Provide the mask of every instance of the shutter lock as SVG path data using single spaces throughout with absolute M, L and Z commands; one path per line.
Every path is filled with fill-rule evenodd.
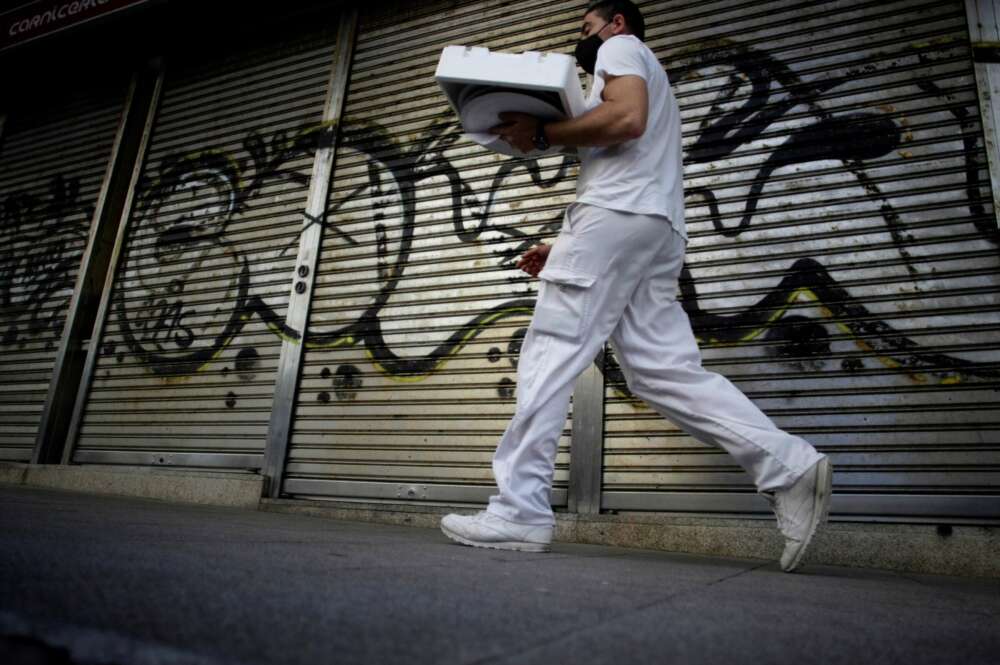
M 397 485 L 396 498 L 415 499 L 427 499 L 427 486 L 405 485 Z

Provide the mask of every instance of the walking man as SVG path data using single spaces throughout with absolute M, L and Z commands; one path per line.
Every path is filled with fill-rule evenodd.
M 522 344 L 516 389 L 516 411 L 499 443 L 492 464 L 499 491 L 477 516 L 447 515 L 440 524 L 447 537 L 469 546 L 548 552 L 555 523 L 550 500 L 557 447 L 575 380 L 609 339 L 631 392 L 696 438 L 727 450 L 751 477 L 759 492 L 770 501 L 786 544 L 780 561 L 783 571 L 797 568 L 818 525 L 827 518 L 832 470 L 828 459 L 804 440 L 778 429 L 750 400 L 723 376 L 704 370 L 688 317 L 675 297 L 687 242 L 684 214 L 680 111 L 663 67 L 644 41 L 644 19 L 630 0 L 596 0 L 587 6 L 575 58 L 593 79 L 583 116 L 546 123 L 523 113 L 502 113 L 504 123 L 490 130 L 523 152 L 552 145 L 577 146 L 581 163 L 575 201 L 567 208 L 559 235 L 553 245 L 537 245 L 523 254 L 517 267 L 540 279 L 535 310 Z

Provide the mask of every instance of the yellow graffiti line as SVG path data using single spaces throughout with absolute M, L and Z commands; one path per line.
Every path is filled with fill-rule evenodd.
M 890 357 L 881 354 L 869 344 L 862 339 L 854 338 L 855 345 L 862 350 L 875 356 L 877 360 L 890 369 L 898 369 L 902 367 L 902 364 Z M 910 372 L 905 373 L 918 383 L 927 383 L 927 377 L 924 373 Z M 853 337 L 853 332 L 850 328 L 838 321 L 836 325 L 847 334 Z
M 767 330 L 769 326 L 784 315 L 797 297 L 800 294 L 806 295 L 811 301 L 816 302 L 820 299 L 809 289 L 804 287 L 791 292 L 786 299 L 785 303 L 782 307 L 775 309 L 764 323 L 764 324 L 757 328 L 749 331 L 737 340 L 730 342 L 725 342 L 715 338 L 697 338 L 699 342 L 712 346 L 729 347 L 735 347 L 754 339 Z
M 888 356 L 879 353 L 872 347 L 862 340 L 855 338 L 856 345 L 874 355 L 882 364 L 891 369 L 898 369 L 904 367 L 901 363 Z M 914 382 L 925 383 L 929 380 L 925 373 L 907 371 L 906 373 Z M 841 331 L 849 336 L 854 337 L 854 331 L 841 321 L 835 319 L 834 323 Z M 816 304 L 820 302 L 817 295 L 809 289 L 801 289 L 803 294 Z M 821 304 L 819 308 L 821 314 L 828 319 L 833 319 L 833 312 Z M 941 382 L 958 383 L 963 379 L 959 377 L 942 377 Z
M 670 54 L 673 58 L 684 57 L 699 53 L 713 49 L 720 49 L 735 46 L 739 43 L 726 37 L 717 37 L 698 41 L 688 46 L 678 49 Z
M 855 343 L 860 349 L 873 355 L 884 365 L 891 369 L 900 369 L 904 366 L 894 359 L 879 352 L 863 340 L 857 338 L 851 328 L 839 320 L 835 320 L 833 312 L 827 307 L 823 305 L 818 295 L 811 289 L 804 287 L 790 293 L 783 307 L 775 310 L 764 325 L 756 329 L 750 331 L 735 342 L 722 342 L 714 338 L 698 338 L 699 343 L 705 343 L 712 346 L 733 347 L 756 338 L 766 330 L 769 325 L 784 315 L 793 302 L 801 295 L 819 308 L 821 316 L 832 321 L 840 331 L 853 338 Z M 964 381 L 964 374 L 957 372 L 937 376 L 939 383 L 943 385 L 955 385 Z M 917 372 L 905 371 L 905 374 L 917 383 L 928 383 L 928 375 L 924 372 Z M 625 393 L 618 391 L 624 397 Z
M 532 313 L 533 309 L 521 306 L 496 311 L 497 312 L 480 322 L 478 326 L 467 331 L 452 350 L 450 355 L 441 357 L 424 375 L 402 377 L 393 375 L 385 366 L 376 361 L 370 350 L 366 348 L 365 353 L 371 363 L 389 379 L 403 383 L 414 383 L 426 380 L 430 375 L 443 367 L 449 359 L 465 346 L 470 339 L 488 325 L 505 316 L 521 313 Z
M 318 349 L 337 348 L 343 346 L 353 346 L 358 340 L 350 335 L 345 337 L 340 337 L 333 341 L 323 343 L 307 340 L 305 347 L 308 349 Z
M 268 330 L 284 342 L 288 342 L 294 344 L 300 344 L 300 338 L 291 336 L 284 332 L 281 327 L 272 322 L 264 321 L 265 324 Z
M 967 43 L 967 40 L 959 40 L 958 38 L 951 36 L 941 36 L 925 41 L 910 42 L 909 46 L 917 50 L 921 50 L 939 46 L 949 45 L 961 42 L 962 43 Z
M 337 338 L 334 342 L 323 343 L 307 340 L 304 348 L 309 349 L 336 348 L 342 346 L 349 346 L 356 343 L 356 339 L 350 336 Z M 301 336 L 295 337 L 288 334 L 278 325 L 272 322 L 264 322 L 269 331 L 283 341 L 293 344 L 300 344 L 302 341 Z
M 185 154 L 182 159 L 194 161 L 205 156 L 212 156 L 219 157 L 230 163 L 231 168 L 237 176 L 237 182 L 233 184 L 238 188 L 242 185 L 241 179 L 241 174 L 238 161 L 230 154 L 217 149 L 208 149 Z
M 330 129 L 338 127 L 339 123 L 336 119 L 332 120 L 326 120 L 302 130 L 296 135 L 299 137 L 308 136 L 326 129 Z

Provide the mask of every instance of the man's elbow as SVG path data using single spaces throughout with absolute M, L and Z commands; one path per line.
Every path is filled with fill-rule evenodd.
M 646 118 L 635 118 L 630 124 L 630 139 L 637 139 L 644 135 L 646 128 Z
M 640 138 L 645 132 L 646 126 L 646 119 L 637 114 L 627 116 L 622 124 L 622 130 L 625 140 L 632 140 Z
M 630 141 L 638 138 L 646 133 L 646 119 L 645 114 L 638 111 L 633 111 L 628 113 L 623 113 L 619 119 L 618 128 L 623 141 Z
M 606 131 L 613 144 L 640 138 L 645 132 L 647 121 L 646 114 L 639 109 L 634 109 L 626 107 L 617 107 L 615 112 L 609 119 Z

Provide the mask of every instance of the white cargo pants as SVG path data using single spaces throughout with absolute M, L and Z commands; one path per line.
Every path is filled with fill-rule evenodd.
M 521 347 L 516 388 L 516 410 L 499 443 L 491 465 L 500 492 L 489 499 L 488 511 L 511 521 L 538 525 L 555 524 L 550 502 L 557 446 L 566 418 L 576 377 L 590 364 L 606 340 L 610 341 L 631 392 L 697 439 L 724 449 L 749 473 L 759 492 L 788 487 L 822 456 L 806 441 L 778 429 L 743 393 L 721 375 L 705 370 L 687 315 L 675 297 L 686 244 L 665 218 L 610 210 L 577 202 L 567 208 L 560 232 L 541 271 L 535 310 Z

